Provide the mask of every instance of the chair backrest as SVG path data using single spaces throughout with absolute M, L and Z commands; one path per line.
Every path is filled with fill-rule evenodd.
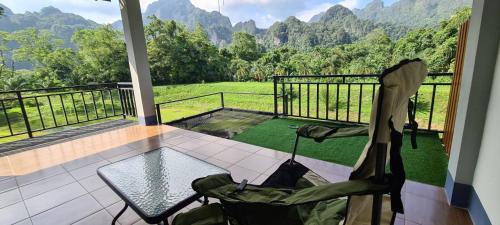
M 379 210 L 392 208 L 392 211 L 403 213 L 401 200 L 399 195 L 405 179 L 404 171 L 400 154 L 402 135 L 408 112 L 408 103 L 411 96 L 415 95 L 421 85 L 428 74 L 427 67 L 420 59 L 405 60 L 394 66 L 384 71 L 380 79 L 380 87 L 376 94 L 372 109 L 369 128 L 369 140 L 356 164 L 349 180 L 363 179 L 373 176 L 381 182 L 386 179 L 385 172 L 386 161 L 389 161 L 391 165 L 391 185 L 392 186 L 390 202 L 383 201 L 383 196 L 353 196 L 349 197 L 348 211 L 345 225 L 355 225 L 374 224 L 373 220 L 381 220 L 381 224 L 389 224 L 393 218 L 384 218 L 382 213 Z

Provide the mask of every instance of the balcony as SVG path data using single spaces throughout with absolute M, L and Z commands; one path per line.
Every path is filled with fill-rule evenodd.
M 147 127 L 135 125 L 117 129 L 11 155 L 0 158 L 1 189 L 0 224 L 93 224 L 110 224 L 113 217 L 124 206 L 120 199 L 95 173 L 98 167 L 162 147 L 170 148 L 190 155 L 229 170 L 236 181 L 247 179 L 254 184 L 259 184 L 264 180 L 283 162 L 290 157 L 290 154 L 257 146 L 164 125 Z M 448 206 L 443 188 L 411 181 L 407 181 L 403 190 L 406 213 L 397 217 L 396 224 L 472 224 L 466 211 Z M 346 180 L 352 168 L 349 167 L 301 156 L 296 159 L 333 183 Z M 130 224 L 145 224 L 130 208 L 118 221 L 121 225 Z M 186 210 L 195 206 L 191 205 Z

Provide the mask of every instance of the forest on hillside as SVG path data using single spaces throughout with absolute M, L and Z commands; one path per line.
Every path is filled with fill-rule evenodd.
M 266 46 L 258 42 L 256 37 L 246 32 L 233 32 L 231 45 L 220 49 L 212 43 L 204 29 L 199 25 L 191 29 L 173 21 L 164 21 L 153 16 L 149 17 L 150 22 L 145 28 L 148 53 L 153 82 L 156 85 L 212 82 L 223 81 L 267 81 L 274 75 L 290 75 L 359 74 L 380 73 L 383 69 L 404 59 L 418 57 L 424 59 L 432 72 L 447 72 L 453 69 L 458 27 L 470 16 L 470 9 L 465 8 L 459 11 L 449 19 L 441 22 L 437 28 L 417 28 L 407 32 L 396 40 L 391 39 L 383 28 L 375 28 L 351 43 L 300 49 L 289 45 L 273 47 Z M 0 31 L 0 90 L 9 90 L 124 81 L 130 80 L 126 49 L 122 33 L 108 25 L 90 29 L 80 29 L 72 35 L 71 42 L 76 47 L 65 47 L 65 43 L 48 30 L 40 30 L 29 28 L 12 32 Z M 26 62 L 32 64 L 32 69 L 18 69 L 17 64 Z

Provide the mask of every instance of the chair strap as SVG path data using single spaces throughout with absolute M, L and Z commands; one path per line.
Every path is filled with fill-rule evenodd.
M 409 124 L 411 131 L 411 141 L 412 147 L 413 149 L 417 149 L 417 144 L 416 137 L 418 128 L 418 124 L 415 119 L 415 107 L 416 107 L 412 100 L 410 98 L 408 105 L 408 114 Z
M 391 173 L 390 178 L 391 207 L 393 212 L 404 214 L 404 209 L 401 197 L 401 191 L 405 181 L 406 177 L 402 158 L 401 153 L 403 134 L 397 131 L 394 127 L 392 117 L 389 121 L 389 126 L 391 130 L 391 137 L 390 160 L 390 169 Z

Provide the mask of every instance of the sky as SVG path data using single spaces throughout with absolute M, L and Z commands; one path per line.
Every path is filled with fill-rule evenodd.
M 219 0 L 221 5 L 221 13 L 228 16 L 233 24 L 252 19 L 256 21 L 258 27 L 267 28 L 275 22 L 284 20 L 290 16 L 295 16 L 303 21 L 307 21 L 313 16 L 326 10 L 337 3 L 351 9 L 356 8 L 362 8 L 373 0 Z M 0 2 L 10 8 L 15 13 L 23 13 L 27 11 L 38 11 L 42 8 L 48 6 L 53 6 L 65 12 L 74 13 L 95 21 L 99 23 L 111 23 L 120 19 L 120 14 L 118 4 L 118 0 L 106 1 L 82 0 L 0 0 Z M 218 0 L 190 0 L 194 5 L 208 11 L 218 11 Z M 149 3 L 157 0 L 140 0 L 143 12 Z M 387 6 L 398 0 L 384 0 Z

